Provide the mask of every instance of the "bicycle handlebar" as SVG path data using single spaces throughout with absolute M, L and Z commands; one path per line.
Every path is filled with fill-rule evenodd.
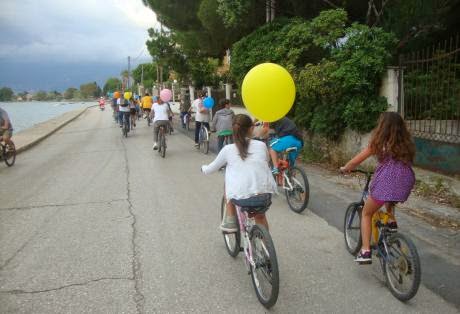
M 353 173 L 360 173 L 366 175 L 372 175 L 375 173 L 372 171 L 367 171 L 360 169 L 356 169 L 348 172 Z M 344 172 L 340 171 L 343 173 L 346 173 Z

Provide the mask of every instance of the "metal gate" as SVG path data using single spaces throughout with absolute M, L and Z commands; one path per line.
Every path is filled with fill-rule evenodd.
M 401 92 L 399 99 L 399 112 L 407 122 L 410 129 L 414 136 L 427 139 L 451 143 L 460 143 L 460 52 L 459 35 L 456 36 L 427 48 L 401 56 L 400 60 L 401 74 L 399 80 L 399 88 Z

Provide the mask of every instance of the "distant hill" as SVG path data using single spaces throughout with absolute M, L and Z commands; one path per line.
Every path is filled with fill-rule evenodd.
M 62 92 L 71 87 L 79 88 L 80 84 L 96 81 L 101 88 L 107 79 L 112 76 L 118 77 L 124 68 L 122 64 L 115 64 L 115 65 L 99 63 L 83 64 L 57 64 L 35 63 L 7 63 L 0 59 L 0 87 L 6 86 L 12 88 L 15 92 L 43 90 L 48 91 L 56 90 Z

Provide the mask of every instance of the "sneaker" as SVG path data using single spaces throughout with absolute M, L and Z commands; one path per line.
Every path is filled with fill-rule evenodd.
M 272 174 L 275 175 L 279 174 L 279 169 L 276 167 L 275 166 L 272 170 Z
M 199 144 L 197 143 L 195 143 L 194 147 L 197 148 L 199 148 Z
M 357 256 L 356 255 L 355 262 L 356 262 L 360 264 L 372 264 L 372 255 L 370 249 L 369 251 L 365 251 L 361 250 Z
M 158 148 L 158 146 L 156 142 L 155 142 L 153 146 L 153 150 L 157 150 Z
M 225 216 L 223 221 L 221 225 L 220 224 L 220 229 L 225 232 L 232 233 L 237 232 L 237 230 L 236 217 L 234 216 L 229 217 Z
M 397 222 L 395 221 L 389 221 L 387 224 L 388 230 L 391 232 L 397 232 L 398 228 Z

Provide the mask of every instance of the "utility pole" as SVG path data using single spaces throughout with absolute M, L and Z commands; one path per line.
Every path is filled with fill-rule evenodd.
M 128 90 L 130 87 L 130 56 L 128 56 L 128 72 L 127 85 Z
M 143 87 L 143 74 L 144 76 L 143 63 L 141 66 L 141 84 Z

